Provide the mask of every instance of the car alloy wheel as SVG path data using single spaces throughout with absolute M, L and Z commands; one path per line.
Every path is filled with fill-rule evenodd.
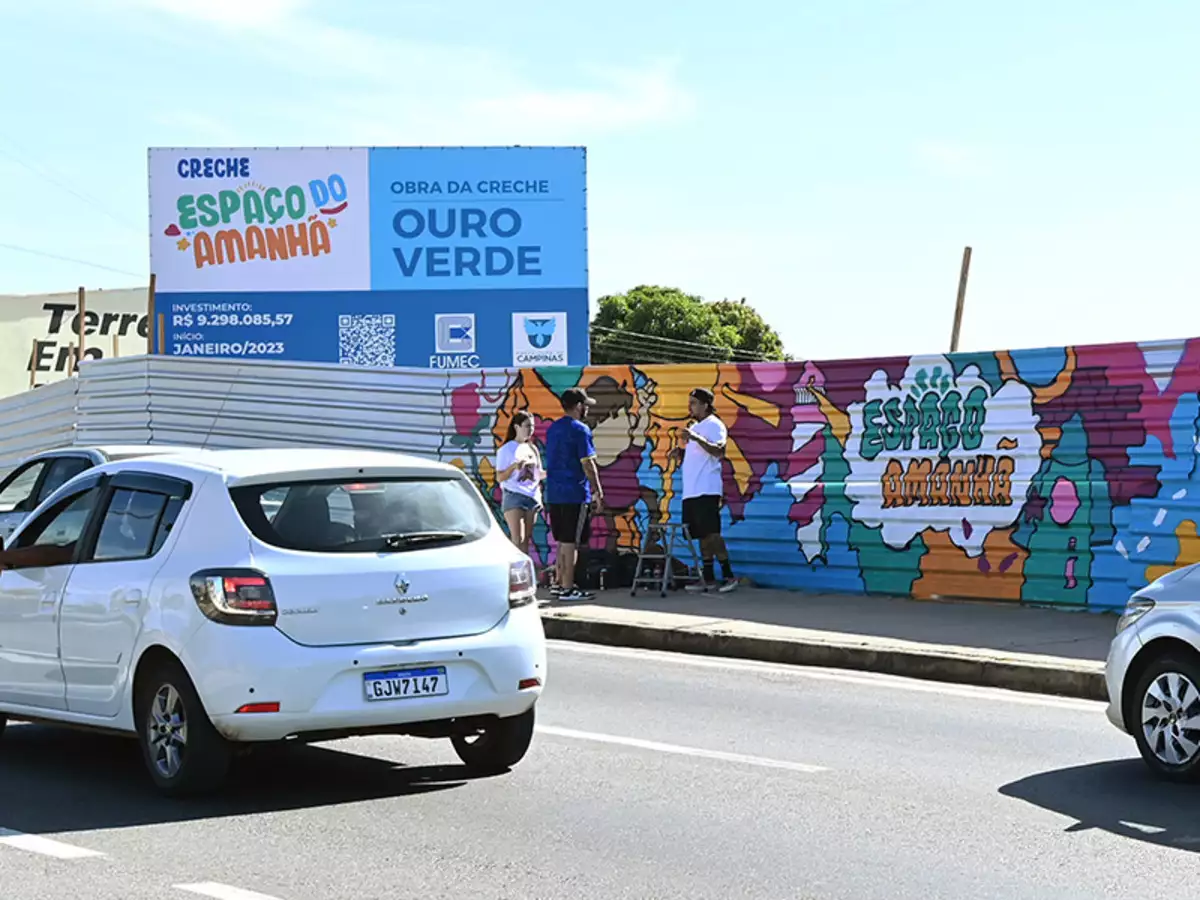
M 161 686 L 155 695 L 148 711 L 147 736 L 153 766 L 164 780 L 176 779 L 183 766 L 187 749 L 188 722 L 186 709 L 182 697 L 170 683 Z
M 232 748 L 215 729 L 186 671 L 177 662 L 161 662 L 138 678 L 136 714 L 140 722 L 139 737 L 143 755 L 148 771 L 157 788 L 166 795 L 177 796 L 207 792 L 216 789 L 224 779 L 231 761 Z
M 1177 671 L 1164 671 L 1150 682 L 1143 693 L 1141 712 L 1141 729 L 1147 746 L 1159 762 L 1172 768 L 1184 767 L 1195 761 L 1200 751 L 1200 691 L 1189 676 Z

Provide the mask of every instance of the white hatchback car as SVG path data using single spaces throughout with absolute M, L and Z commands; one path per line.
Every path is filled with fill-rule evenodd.
M 1158 776 L 1175 781 L 1200 781 L 1200 563 L 1168 572 L 1133 595 L 1118 623 L 1106 664 L 1109 720 L 1121 730 L 1133 736 L 1143 760 Z
M 457 468 L 408 456 L 353 450 L 263 449 L 189 452 L 108 463 L 80 474 L 53 493 L 18 527 L 0 558 L 0 731 L 7 718 L 99 728 L 138 737 L 152 779 L 163 793 L 180 794 L 212 789 L 223 779 L 235 749 L 261 742 L 327 740 L 351 735 L 393 733 L 450 738 L 461 760 L 480 771 L 504 771 L 522 759 L 532 740 L 535 706 L 546 679 L 546 650 L 531 561 L 507 540 L 476 488 Z

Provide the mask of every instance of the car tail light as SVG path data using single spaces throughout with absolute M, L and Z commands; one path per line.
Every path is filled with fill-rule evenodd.
M 272 588 L 268 578 L 262 573 L 251 570 L 207 570 L 195 573 L 191 579 L 191 590 L 200 609 L 208 618 L 221 624 L 238 625 L 274 625 L 278 612 Z
M 536 585 L 533 566 L 532 562 L 527 558 L 510 564 L 509 579 L 509 606 L 514 609 L 531 604 L 536 599 Z

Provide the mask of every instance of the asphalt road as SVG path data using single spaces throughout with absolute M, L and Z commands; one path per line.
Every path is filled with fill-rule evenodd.
M 182 803 L 159 799 L 148 787 L 134 745 L 123 741 L 26 726 L 10 728 L 0 753 L 0 844 L 0 895 L 6 900 L 132 900 L 212 896 L 225 900 L 340 900 L 344 898 L 585 898 L 830 898 L 1123 898 L 1194 881 L 1200 843 L 1199 791 L 1157 784 L 1145 774 L 1131 741 L 1109 727 L 1098 704 L 868 676 L 555 644 L 539 734 L 529 757 L 510 775 L 467 780 L 447 743 L 387 738 L 360 739 L 266 755 L 242 764 L 220 798 Z

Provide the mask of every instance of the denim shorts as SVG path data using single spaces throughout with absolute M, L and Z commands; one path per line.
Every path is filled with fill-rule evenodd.
M 514 509 L 532 511 L 536 511 L 539 507 L 538 502 L 530 496 L 512 491 L 502 489 L 502 511 L 506 511 Z

